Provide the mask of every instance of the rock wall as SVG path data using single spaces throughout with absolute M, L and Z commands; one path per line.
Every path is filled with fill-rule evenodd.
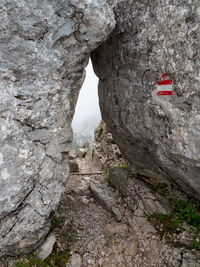
M 145 0 L 141 1 L 126 0 L 126 1 L 109 0 L 110 5 L 114 8 L 116 19 L 116 27 L 110 38 L 97 49 L 92 55 L 93 65 L 100 80 L 99 87 L 100 104 L 103 119 L 111 129 L 115 141 L 121 150 L 136 168 L 151 169 L 157 172 L 165 173 L 178 184 L 188 193 L 198 198 L 200 197 L 200 92 L 200 58 L 199 54 L 200 42 L 200 2 L 196 0 L 187 1 L 183 0 L 179 1 L 160 0 L 150 1 Z M 158 96 L 156 85 L 164 73 L 169 74 L 169 79 L 173 80 L 173 96 Z
M 126 156 L 137 168 L 149 169 L 166 174 L 193 196 L 200 197 L 200 95 L 199 91 L 200 63 L 199 52 L 200 42 L 200 4 L 198 0 L 179 1 L 159 0 L 152 1 L 112 0 L 42 0 L 0 0 L 0 7 L 0 128 L 0 256 L 14 255 L 33 250 L 49 230 L 50 222 L 49 217 L 58 204 L 68 176 L 68 152 L 71 146 L 71 123 L 79 90 L 84 80 L 84 68 L 87 64 L 89 55 L 95 49 L 92 57 L 96 73 L 100 79 L 99 90 L 101 110 L 104 120 L 111 130 L 115 141 Z M 173 80 L 173 96 L 157 96 L 156 83 L 164 72 Z M 106 38 L 112 32 L 111 37 L 105 42 Z M 117 23 L 114 32 L 115 18 Z M 95 50 L 103 42 L 105 43 Z
M 0 91 L 0 178 L 0 256 L 13 255 L 33 250 L 39 242 L 49 230 L 50 222 L 49 216 L 56 207 L 59 201 L 68 177 L 68 152 L 71 146 L 71 123 L 78 94 L 85 76 L 84 68 L 87 64 L 90 52 L 103 42 L 114 27 L 115 23 L 113 11 L 104 0 L 53 0 L 36 1 L 24 0 L 2 0 L 0 4 Z

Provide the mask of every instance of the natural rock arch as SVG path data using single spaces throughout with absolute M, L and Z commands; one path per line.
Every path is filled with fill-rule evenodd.
M 111 129 L 116 142 L 129 160 L 138 168 L 145 168 L 164 173 L 175 180 L 183 189 L 196 197 L 200 197 L 200 171 L 199 154 L 200 150 L 199 127 L 200 102 L 199 89 L 200 62 L 198 52 L 199 38 L 200 5 L 198 0 L 176 2 L 164 0 L 151 3 L 147 1 L 87 0 L 67 0 L 43 1 L 5 0 L 0 3 L 1 12 L 0 53 L 0 86 L 1 90 L 0 103 L 0 234 L 0 255 L 14 255 L 33 250 L 48 232 L 50 223 L 49 216 L 58 204 L 68 176 L 68 153 L 71 142 L 71 122 L 78 93 L 84 79 L 84 68 L 87 64 L 89 55 L 93 51 L 92 57 L 96 73 L 100 79 L 100 101 L 103 118 Z M 174 94 L 172 98 L 158 98 L 155 94 L 155 85 L 161 74 L 167 72 L 174 81 Z M 114 32 L 115 18 L 117 23 Z M 103 42 L 99 49 L 94 50 Z M 111 32 L 111 37 L 105 42 Z

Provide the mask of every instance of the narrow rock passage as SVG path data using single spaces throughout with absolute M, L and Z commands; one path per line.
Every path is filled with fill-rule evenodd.
M 42 266 L 57 267 L 147 267 L 200 267 L 200 256 L 198 250 L 186 248 L 194 239 L 194 234 L 189 230 L 193 229 L 186 224 L 179 225 L 180 229 L 171 233 L 169 229 L 173 226 L 171 221 L 167 221 L 168 227 L 164 237 L 161 233 L 163 226 L 149 219 L 149 215 L 156 214 L 168 217 L 173 211 L 168 195 L 188 201 L 187 196 L 160 174 L 141 170 L 135 171 L 133 166 L 126 161 L 112 138 L 112 134 L 103 122 L 95 131 L 95 142 L 88 143 L 77 151 L 70 151 L 69 156 L 71 173 L 68 181 L 65 186 L 63 195 L 57 211 L 51 218 L 51 232 L 39 251 L 32 255 L 35 264 L 31 264 L 29 258 L 22 267 L 38 267 Z M 45 265 L 37 265 L 34 256 L 43 261 L 45 259 Z M 12 265 L 8 267 L 21 267 L 21 265 Z M 195 239 L 198 242 L 197 235 Z
M 95 175 L 85 176 L 71 175 L 68 182 L 68 187 L 60 207 L 62 210 L 61 214 L 67 214 L 68 219 L 67 219 L 63 228 L 69 229 L 69 225 L 71 225 L 73 230 L 69 238 L 72 252 L 71 265 L 69 263 L 68 266 L 78 266 L 78 261 L 80 266 L 125 266 L 126 260 L 128 265 L 126 265 L 131 267 L 132 257 L 136 255 L 138 250 L 138 245 L 133 229 L 128 226 L 125 215 L 120 222 L 118 217 L 121 215 L 119 209 L 118 216 L 112 211 L 113 210 L 117 211 L 117 200 L 118 194 L 113 188 L 109 187 L 103 175 Z M 76 254 L 82 255 L 82 259 L 78 255 Z M 128 257 L 124 258 L 124 253 Z
M 130 204 L 128 199 L 123 198 L 120 193 L 111 187 L 104 175 L 71 175 L 67 184 L 67 189 L 60 205 L 59 212 L 61 219 L 66 222 L 58 234 L 58 243 L 62 248 L 68 241 L 72 255 L 70 261 L 67 265 L 69 267 L 82 267 L 91 266 L 95 267 L 99 266 L 108 267 L 142 266 L 143 267 L 156 266 L 160 267 L 169 266 L 200 266 L 200 262 L 196 258 L 192 259 L 190 254 L 184 252 L 183 248 L 172 248 L 161 241 L 154 228 L 149 222 L 145 213 L 144 207 L 140 207 L 134 212 L 129 209 Z M 85 159 L 78 160 L 80 172 L 86 172 L 86 164 Z M 140 193 L 145 195 L 145 188 L 139 188 Z M 152 195 L 152 199 L 156 198 Z
M 170 184 L 168 180 L 158 174 L 148 173 L 143 170 L 137 174 L 132 170 L 132 166 L 128 164 L 112 139 L 112 135 L 104 124 L 100 136 L 99 131 L 95 131 L 95 142 L 87 144 L 77 152 L 71 150 L 69 156 L 71 173 L 57 211 L 51 216 L 51 230 L 41 249 L 19 259 L 6 259 L 7 264 L 1 266 L 4 267 L 40 267 L 44 266 L 55 267 L 147 267 L 200 267 L 200 253 L 194 249 L 186 249 L 187 245 L 191 243 L 194 237 L 187 225 L 182 225 L 182 230 L 171 234 L 171 239 L 161 239 L 160 229 L 153 221 L 148 219 L 148 215 L 153 214 L 169 215 L 172 210 L 166 195 L 160 193 L 156 186 L 163 190 L 167 187 L 168 193 L 187 200 L 187 197 Z M 47 259 L 43 263 L 37 259 L 42 260 Z M 19 265 L 20 261 L 24 265 Z

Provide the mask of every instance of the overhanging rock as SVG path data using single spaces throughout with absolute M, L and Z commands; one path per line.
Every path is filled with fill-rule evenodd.
M 167 174 L 188 193 L 200 199 L 200 57 L 199 53 L 200 41 L 200 4 L 199 0 L 183 1 L 157 1 L 108 0 L 114 9 L 116 17 L 116 27 L 110 38 L 93 53 L 93 62 L 96 74 L 100 77 L 99 89 L 100 103 L 103 119 L 111 129 L 115 141 L 126 156 L 136 167 L 150 169 Z M 157 95 L 156 85 L 162 75 L 167 73 L 173 82 L 172 95 Z

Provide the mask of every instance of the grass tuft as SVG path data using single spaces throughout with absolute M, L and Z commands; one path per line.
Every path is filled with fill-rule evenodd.
M 100 138 L 102 135 L 104 130 L 101 124 L 99 124 L 97 128 L 98 128 L 98 137 Z
M 111 217 L 114 218 L 116 217 L 116 215 L 111 209 L 110 211 Z
M 59 218 L 55 216 L 54 216 L 51 221 L 50 231 L 52 231 L 56 228 L 61 224 L 61 222 L 60 218 Z

